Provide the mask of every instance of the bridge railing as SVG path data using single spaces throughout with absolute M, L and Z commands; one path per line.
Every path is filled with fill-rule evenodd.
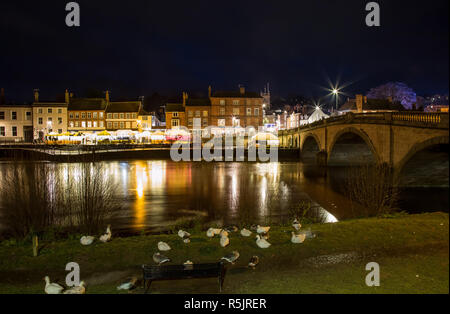
M 432 124 L 437 125 L 442 124 L 443 120 L 442 118 L 444 114 L 440 113 L 421 113 L 423 112 L 417 113 L 409 112 L 407 113 L 396 113 L 392 114 L 392 121 L 396 121 L 415 122 L 427 124 Z

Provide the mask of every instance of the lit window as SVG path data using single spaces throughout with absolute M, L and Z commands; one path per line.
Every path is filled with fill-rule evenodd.
M 112 114 L 110 113 L 108 113 L 107 116 L 108 119 L 112 119 Z
M 193 111 L 189 110 L 188 113 L 188 117 L 193 117 Z
M 94 121 L 93 123 L 93 127 L 96 128 L 97 128 L 97 121 Z
M 104 122 L 103 121 L 99 121 L 99 127 L 102 128 L 104 127 Z M 109 121 L 109 123 L 110 123 L 110 122 Z
M 220 105 L 224 105 L 222 106 L 226 105 L 226 101 L 224 100 L 220 100 Z
M 100 112 L 99 115 L 100 119 L 104 118 L 103 117 L 103 112 Z
M 13 120 L 17 120 L 17 112 L 12 112 L 11 115 L 11 119 Z
M 84 119 L 86 118 L 86 114 L 84 111 L 81 115 L 81 118 Z
M 208 115 L 208 111 L 203 111 L 203 117 L 208 117 L 209 113 Z
M 254 111 L 255 116 L 259 116 L 259 108 L 255 108 Z
M 42 108 L 38 108 L 38 112 L 39 114 L 43 114 L 43 109 Z
M 252 115 L 252 109 L 251 108 L 247 108 L 247 114 L 248 116 Z
M 89 111 L 87 114 L 87 118 L 90 119 L 91 119 L 91 114 Z
M 88 121 L 87 124 L 88 128 L 92 128 L 92 121 Z
M 218 119 L 218 126 L 221 127 L 225 127 L 226 125 L 226 120 L 224 119 Z
M 127 113 L 126 115 L 126 119 L 130 119 L 130 113 Z
M 124 122 L 120 122 L 120 128 L 123 129 L 124 129 Z
M 82 124 L 82 128 L 86 128 L 86 122 L 84 121 L 83 120 L 81 126 Z
M 233 115 L 240 115 L 240 109 L 238 108 L 233 108 Z
M 239 104 L 239 100 L 233 100 L 233 105 L 238 106 Z
M 172 127 L 178 127 L 180 124 L 179 119 L 172 119 L 171 123 Z
M 120 119 L 124 119 L 124 113 L 120 113 Z
M 220 108 L 219 113 L 219 115 L 224 116 L 225 114 L 225 108 Z
M 97 112 L 94 112 L 93 115 L 93 119 L 97 119 Z

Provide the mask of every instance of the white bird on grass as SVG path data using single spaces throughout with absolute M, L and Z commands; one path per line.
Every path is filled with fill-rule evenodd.
M 291 242 L 295 244 L 300 244 L 304 243 L 304 242 L 306 239 L 306 234 L 295 234 L 295 232 L 292 232 L 292 235 Z
M 232 264 L 233 264 L 239 259 L 240 255 L 238 251 L 233 251 L 233 252 L 221 258 L 221 260 L 224 260 Z
M 261 227 L 259 224 L 257 227 L 257 233 L 260 234 L 268 233 L 270 231 L 271 227 Z
M 111 240 L 112 236 L 111 229 L 110 230 L 111 226 L 109 224 L 107 227 L 106 233 L 99 238 L 100 241 L 104 243 L 109 242 Z
M 256 240 L 257 238 L 256 242 L 257 246 L 264 249 L 268 248 L 272 245 L 267 241 L 268 240 L 262 239 L 260 235 L 257 235 Z
M 180 238 L 184 239 L 186 237 L 191 237 L 191 234 L 185 231 L 181 230 L 179 230 L 178 235 Z
M 219 233 L 220 237 L 229 237 L 229 232 L 225 230 L 223 230 Z
M 300 230 L 302 226 L 301 225 L 297 219 L 295 219 L 292 226 L 293 226 L 296 231 L 299 231 Z
M 117 290 L 126 290 L 130 291 L 136 288 L 136 284 L 138 280 L 136 277 L 132 277 L 134 278 L 131 278 L 127 281 L 123 283 L 117 287 Z
M 242 231 L 240 232 L 243 237 L 249 237 L 253 234 L 252 233 L 251 231 L 244 228 L 245 229 L 240 230 Z
M 64 289 L 62 286 L 56 283 L 52 283 L 51 284 L 50 279 L 47 275 L 44 279 L 46 283 L 45 288 L 45 290 L 44 288 L 46 294 L 61 294 Z
M 230 244 L 230 240 L 228 236 L 222 235 L 220 239 L 220 244 L 222 247 L 226 247 Z
M 158 249 L 161 251 L 170 251 L 171 249 L 171 248 L 167 243 L 163 242 L 159 242 L 158 245 Z
M 189 260 L 184 263 L 183 264 L 185 268 L 185 269 L 190 270 L 192 270 L 194 267 L 194 263 L 191 261 Z
M 212 238 L 217 235 L 220 235 L 222 231 L 222 229 L 219 229 L 211 228 L 209 229 L 208 229 L 207 233 L 206 233 L 209 238 Z
M 189 236 L 185 236 L 184 238 L 183 236 L 183 241 L 185 244 L 189 244 L 191 241 Z
M 158 252 L 153 255 L 153 259 L 156 264 L 161 265 L 163 264 L 172 261 L 169 258 L 163 255 L 162 255 Z
M 80 282 L 79 286 L 74 287 L 65 291 L 64 290 L 64 294 L 85 294 L 86 290 L 85 286 L 85 282 L 83 281 L 81 282 Z
M 84 236 L 80 239 L 80 243 L 84 246 L 88 246 L 92 244 L 94 242 L 95 238 L 92 236 Z

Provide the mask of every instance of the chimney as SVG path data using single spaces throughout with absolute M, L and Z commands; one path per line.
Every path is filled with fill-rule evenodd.
M 363 102 L 364 98 L 363 95 L 356 95 L 356 101 L 357 111 L 358 113 L 362 113 L 363 111 Z
M 245 94 L 245 87 L 244 86 L 240 86 L 240 94 L 243 95 Z
M 187 98 L 187 93 L 185 92 L 183 92 L 183 107 L 185 107 Z
M 4 104 L 5 102 L 5 93 L 4 88 L 1 88 L 0 95 L 0 104 Z
M 212 88 L 213 87 L 209 86 L 208 91 L 208 97 L 211 98 L 212 94 Z
M 70 97 L 68 89 L 66 89 L 65 92 L 65 103 L 69 104 L 68 103 L 70 102 Z
M 34 101 L 35 103 L 39 102 L 39 89 L 34 89 Z
M 106 102 L 109 103 L 110 101 L 110 95 L 108 90 L 104 93 L 106 93 L 105 98 L 106 98 Z

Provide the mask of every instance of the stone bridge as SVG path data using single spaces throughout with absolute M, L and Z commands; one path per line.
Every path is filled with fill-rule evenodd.
M 328 165 L 339 153 L 342 158 L 351 160 L 355 154 L 363 160 L 369 160 L 390 165 L 396 173 L 400 172 L 403 166 L 418 152 L 432 146 L 449 143 L 449 113 L 397 112 L 399 113 L 349 113 L 345 115 L 331 118 L 298 128 L 279 132 L 280 146 L 284 148 L 299 149 L 301 158 L 312 158 L 320 165 Z M 361 149 L 362 145 L 367 148 L 368 154 Z M 339 143 L 341 152 L 337 152 L 337 143 Z

